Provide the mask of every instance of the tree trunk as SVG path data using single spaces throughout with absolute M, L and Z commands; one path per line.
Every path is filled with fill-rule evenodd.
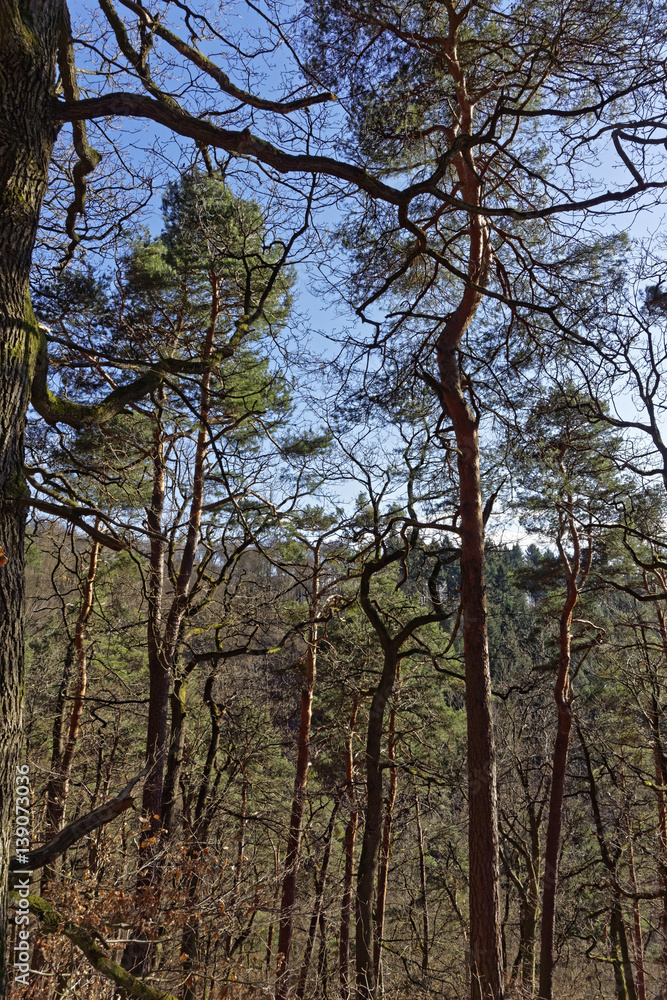
M 339 942 L 339 976 L 341 1000 L 349 1000 L 350 995 L 349 972 L 349 952 L 350 920 L 352 905 L 352 893 L 354 869 L 354 851 L 358 819 L 358 809 L 354 783 L 354 767 L 353 744 L 354 731 L 360 700 L 360 693 L 355 693 L 348 730 L 345 748 L 346 789 L 350 807 L 350 815 L 346 827 L 344 853 L 345 859 Z
M 77 674 L 75 687 L 73 692 L 67 733 L 63 744 L 57 748 L 54 730 L 53 770 L 47 789 L 47 796 L 45 840 L 49 840 L 61 830 L 65 816 L 70 779 L 83 711 L 85 694 L 87 686 L 87 655 L 85 647 L 85 637 L 86 627 L 93 605 L 94 589 L 100 545 L 94 540 L 90 554 L 88 571 L 76 624 L 73 644 L 77 665 Z M 47 866 L 42 881 L 42 886 L 48 883 Z M 99 528 L 99 521 L 94 527 Z
M 302 686 L 297 758 L 292 806 L 285 861 L 281 898 L 276 981 L 276 1000 L 286 1000 L 290 991 L 290 963 L 296 895 L 296 885 L 301 853 L 302 830 L 310 754 L 310 734 L 313 697 L 316 678 L 318 631 L 315 621 L 311 627 L 306 660 L 306 675 Z M 311 618 L 315 620 L 318 611 L 319 571 L 319 543 L 314 551 L 311 592 Z
M 385 806 L 385 817 L 380 850 L 375 911 L 374 967 L 377 993 L 381 996 L 383 992 L 382 959 L 382 940 L 384 929 L 384 923 L 391 844 L 391 832 L 394 808 L 397 791 L 397 770 L 395 766 L 389 766 L 389 786 Z M 390 714 L 387 744 L 387 757 L 391 764 L 395 765 L 396 755 L 396 701 L 394 700 Z M 400 668 L 397 667 L 397 684 L 399 680 Z
M 186 676 L 176 677 L 170 697 L 171 709 L 171 722 L 169 748 L 163 794 L 163 826 L 167 835 L 173 838 L 176 823 L 175 814 L 176 801 L 183 762 L 183 757 L 185 742 L 185 721 L 187 714 L 185 707 L 186 687 Z
M 24 475 L 24 440 L 26 417 L 40 335 L 30 303 L 29 275 L 39 216 L 47 185 L 49 162 L 59 126 L 52 120 L 51 103 L 55 83 L 57 44 L 63 6 L 56 1 L 39 5 L 0 3 L 0 438 L 2 445 L 0 452 L 0 593 L 0 810 L 1 828 L 0 851 L 0 993 L 5 981 L 6 888 L 8 884 L 8 863 L 12 848 L 15 779 L 21 740 L 21 718 L 23 683 L 24 567 L 25 507 L 17 502 L 29 495 Z
M 429 952 L 430 934 L 425 859 L 423 830 L 421 821 L 419 795 L 415 791 L 415 816 L 418 840 L 420 871 L 420 882 L 422 902 L 422 975 L 425 985 L 429 972 Z
M 452 422 L 456 444 L 459 488 L 461 593 L 466 690 L 467 743 L 468 750 L 470 967 L 472 1000 L 502 1000 L 504 989 L 500 924 L 499 856 L 495 741 L 493 729 L 484 556 L 485 538 L 480 472 L 478 419 L 468 404 L 462 379 L 459 355 L 460 344 L 478 309 L 482 294 L 478 289 L 487 283 L 492 259 L 492 250 L 486 225 L 480 217 L 471 215 L 469 225 L 468 277 L 478 288 L 467 285 L 456 308 L 445 320 L 437 342 L 437 357 L 441 405 Z M 456 156 L 455 164 L 466 199 L 472 206 L 479 203 L 480 189 L 472 155 Z M 472 130 L 472 109 L 462 88 L 457 91 L 461 114 L 461 129 Z
M 376 866 L 382 831 L 382 781 L 381 748 L 385 708 L 392 691 L 398 664 L 397 652 L 392 645 L 385 647 L 383 673 L 370 705 L 366 749 L 366 772 L 367 800 L 363 840 L 357 878 L 356 935 L 356 979 L 358 1000 L 372 1000 L 375 995 L 374 945 L 373 938 L 373 900 Z
M 558 672 L 554 693 L 558 715 L 558 725 L 554 750 L 548 822 L 546 837 L 541 935 L 539 994 L 541 1000 L 551 1000 L 553 985 L 553 954 L 555 930 L 555 902 L 558 878 L 558 868 L 565 783 L 570 734 L 572 722 L 570 680 L 572 614 L 578 598 L 576 579 L 578 565 L 568 575 L 566 600 L 560 618 L 560 642 Z
M 323 898 L 331 853 L 335 824 L 340 805 L 340 798 L 335 799 L 326 835 L 324 852 L 319 877 L 316 881 L 316 895 L 310 923 L 308 936 L 296 991 L 296 1000 L 304 1000 L 308 976 L 316 934 L 318 924 L 322 909 Z
M 61 827 L 61 815 L 57 799 L 58 791 L 58 783 L 64 746 L 64 733 L 66 721 L 66 707 L 67 695 L 74 665 L 74 644 L 70 642 L 67 648 L 60 685 L 57 698 L 52 734 L 51 770 L 46 792 L 45 821 L 45 841 L 49 840 Z M 55 864 L 47 865 L 43 868 L 40 886 L 40 891 L 43 896 L 57 869 Z
M 495 743 L 493 729 L 484 560 L 484 531 L 479 459 L 479 443 L 476 422 L 469 412 L 460 388 L 457 358 L 440 358 L 443 384 L 450 386 L 444 394 L 456 435 L 460 498 L 461 562 L 461 601 L 463 612 L 463 634 L 466 686 L 469 817 L 468 822 L 469 870 L 470 954 L 471 989 L 473 1000 L 500 1000 L 504 993 L 500 924 L 499 860 Z

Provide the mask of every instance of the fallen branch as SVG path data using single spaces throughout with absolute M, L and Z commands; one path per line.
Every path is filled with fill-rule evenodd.
M 146 772 L 146 767 L 132 779 L 115 797 L 79 819 L 69 824 L 50 841 L 37 849 L 21 855 L 21 861 L 15 856 L 10 859 L 10 872 L 23 873 L 26 869 L 32 871 L 46 865 L 62 854 L 73 844 L 90 832 L 108 823 L 121 813 L 135 804 L 131 793 L 133 788 Z
M 82 951 L 94 969 L 112 981 L 129 995 L 137 1000 L 177 1000 L 172 995 L 158 988 L 150 986 L 127 971 L 105 954 L 106 943 L 98 932 L 83 925 L 78 925 L 60 915 L 48 901 L 38 896 L 28 896 L 30 912 L 39 919 L 42 932 L 48 934 L 59 933 L 65 936 Z M 20 897 L 17 892 L 9 892 L 9 905 L 14 908 L 18 907 Z

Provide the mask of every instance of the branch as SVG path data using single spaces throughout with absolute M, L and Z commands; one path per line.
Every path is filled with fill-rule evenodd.
M 54 118 L 62 123 L 117 116 L 144 118 L 163 125 L 178 134 L 237 155 L 252 157 L 282 173 L 294 172 L 323 174 L 355 185 L 370 196 L 403 208 L 420 195 L 430 194 L 452 208 L 478 216 L 519 220 L 542 219 L 558 214 L 589 209 L 627 201 L 647 191 L 667 189 L 667 181 L 644 182 L 622 189 L 579 200 L 572 199 L 540 208 L 522 210 L 507 206 L 489 207 L 468 202 L 445 192 L 437 186 L 443 171 L 442 162 L 431 177 L 400 190 L 382 182 L 362 167 L 326 156 L 288 153 L 251 133 L 249 127 L 240 132 L 224 129 L 201 117 L 196 117 L 180 108 L 167 94 L 163 100 L 132 93 L 112 93 L 104 96 L 71 102 L 54 99 L 52 103 Z M 455 144 L 441 160 L 448 163 L 459 148 Z M 481 143 L 484 136 L 472 140 L 466 136 L 465 142 L 468 146 Z
M 77 216 L 84 213 L 87 190 L 86 178 L 96 167 L 103 156 L 88 143 L 86 121 L 72 122 L 73 130 L 73 142 L 78 159 L 73 169 L 74 197 L 67 210 L 65 226 L 70 242 L 62 262 L 64 267 L 69 263 L 81 238 L 76 232 L 75 227 Z M 70 18 L 67 5 L 63 5 L 61 17 L 60 34 L 58 42 L 58 63 L 64 95 L 67 100 L 74 101 L 79 100 L 79 90 L 77 80 Z
M 82 404 L 55 395 L 48 387 L 47 381 L 49 358 L 46 332 L 38 323 L 31 308 L 27 320 L 37 339 L 37 350 L 31 394 L 31 402 L 35 410 L 50 424 L 63 423 L 76 429 L 80 429 L 105 423 L 122 412 L 128 404 L 139 402 L 160 385 L 168 375 L 200 374 L 233 353 L 232 349 L 225 346 L 205 363 L 176 358 L 163 358 L 156 363 L 147 363 L 145 372 L 132 381 L 113 390 L 97 404 Z
M 150 986 L 127 971 L 107 956 L 102 946 L 107 947 L 98 931 L 76 923 L 60 915 L 48 901 L 38 896 L 28 896 L 29 909 L 40 921 L 42 932 L 48 934 L 60 933 L 65 936 L 82 951 L 94 969 L 126 991 L 128 995 L 139 1000 L 177 1000 L 172 995 L 158 988 Z M 18 892 L 11 891 L 9 895 L 9 905 L 16 910 L 20 898 Z
M 296 172 L 321 173 L 355 184 L 372 196 L 397 205 L 408 199 L 406 194 L 378 180 L 360 167 L 325 156 L 287 153 L 253 134 L 247 128 L 242 131 L 226 130 L 202 118 L 195 117 L 180 109 L 141 94 L 113 93 L 105 96 L 72 102 L 53 99 L 54 119 L 62 122 L 111 117 L 131 117 L 146 118 L 171 129 L 178 134 L 239 155 L 252 156 L 282 173 Z M 410 197 L 425 190 L 423 183 L 409 187 Z
M 33 870 L 42 867 L 61 855 L 73 844 L 90 832 L 108 823 L 121 813 L 135 804 L 131 793 L 134 786 L 147 773 L 144 767 L 115 797 L 84 816 L 68 825 L 50 841 L 41 847 L 24 855 L 26 860 L 19 863 L 16 855 L 10 859 L 10 872 L 25 873 L 25 869 Z
M 275 101 L 262 98 L 238 88 L 222 70 L 198 49 L 184 41 L 148 13 L 141 5 L 130 0 L 120 0 L 123 6 L 135 13 L 149 30 L 162 39 L 216 82 L 222 91 L 237 100 L 255 109 L 285 114 L 334 100 L 335 96 L 330 91 L 290 101 Z M 110 7 L 109 3 L 104 7 Z
M 121 540 L 88 524 L 84 519 L 86 515 L 98 517 L 100 513 L 93 508 L 88 508 L 52 503 L 32 497 L 17 499 L 17 504 L 35 509 L 70 522 L 90 536 L 93 540 L 113 551 L 128 551 L 131 547 Z

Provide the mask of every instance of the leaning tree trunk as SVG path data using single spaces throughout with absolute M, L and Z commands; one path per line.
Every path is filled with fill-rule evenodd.
M 58 0 L 38 5 L 6 3 L 0 3 L 0 442 L 0 544 L 3 553 L 0 559 L 0 797 L 1 806 L 0 879 L 2 886 L 0 916 L 0 993 L 5 977 L 6 888 L 8 883 L 8 860 L 14 846 L 11 840 L 15 781 L 21 737 L 21 705 L 23 681 L 24 549 L 25 507 L 19 502 L 29 494 L 23 472 L 25 424 L 39 337 L 29 298 L 29 273 L 41 206 L 46 189 L 49 163 L 58 128 L 52 117 L 51 103 L 55 80 L 57 44 L 62 7 Z

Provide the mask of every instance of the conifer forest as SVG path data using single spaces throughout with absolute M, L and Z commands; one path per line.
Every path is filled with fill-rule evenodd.
M 71 0 L 0 0 L 0 994 L 20 1000 L 667 1000 L 667 0 Z

